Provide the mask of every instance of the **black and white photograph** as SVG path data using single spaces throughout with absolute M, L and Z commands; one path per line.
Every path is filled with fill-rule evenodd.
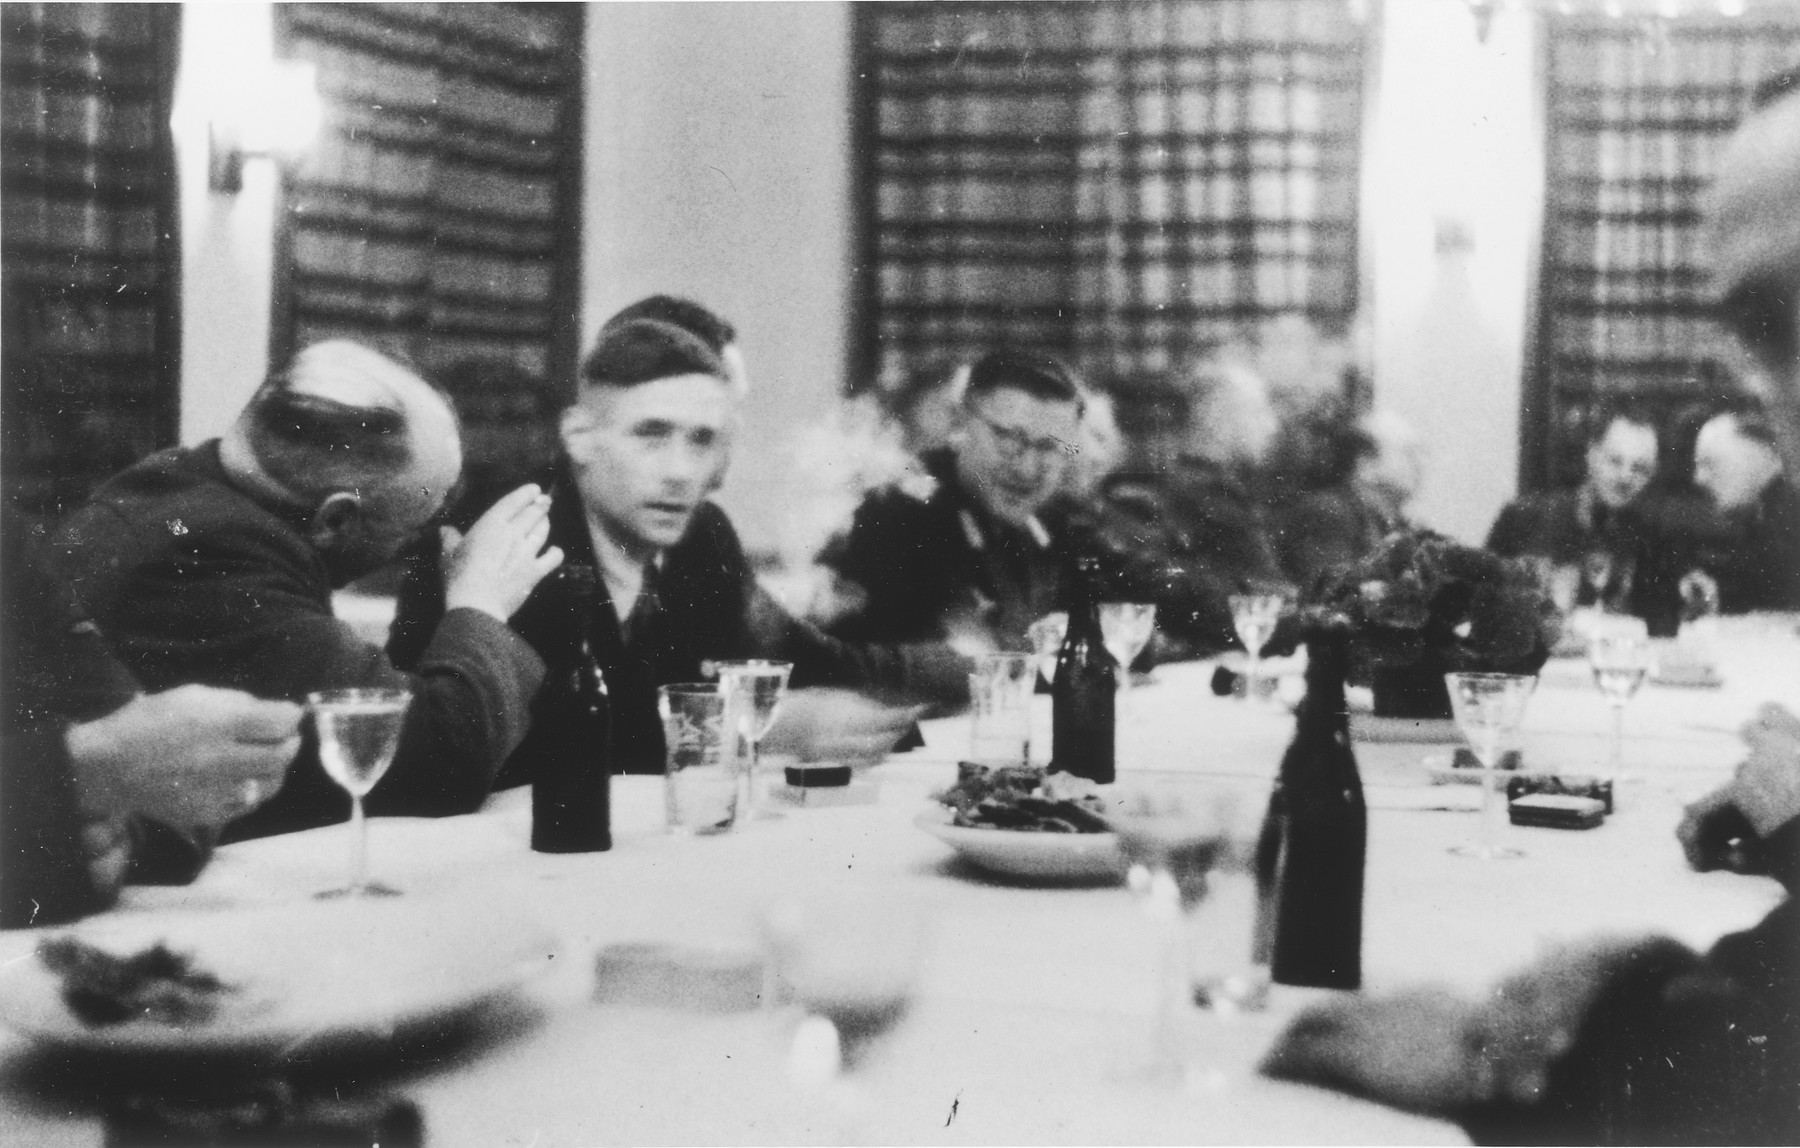
M 582 2 L 0 2 L 0 1143 L 27 1148 L 587 1148 L 601 1145 L 1800 1144 L 1800 314 L 1800 0 L 601 0 Z

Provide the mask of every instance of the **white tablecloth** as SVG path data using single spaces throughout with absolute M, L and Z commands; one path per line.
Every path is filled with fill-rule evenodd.
M 882 799 L 871 806 L 794 810 L 709 840 L 663 834 L 659 780 L 627 776 L 614 782 L 615 848 L 607 854 L 560 857 L 529 852 L 529 803 L 522 792 L 501 795 L 474 817 L 373 822 L 373 867 L 415 898 L 445 894 L 446 913 L 480 913 L 498 899 L 537 918 L 558 938 L 555 961 L 508 1007 L 491 1009 L 474 1041 L 442 1060 L 357 1071 L 355 1082 L 391 1085 L 423 1105 L 431 1145 L 564 1145 L 610 1143 L 1155 1143 L 1442 1142 L 1462 1139 L 1456 1127 L 1253 1074 L 1255 1061 L 1306 993 L 1278 989 L 1270 1012 L 1231 1019 L 1197 1016 L 1191 1035 L 1205 1071 L 1183 1088 L 1117 1080 L 1116 1064 L 1147 1027 L 1152 935 L 1120 888 L 1040 888 L 983 879 L 911 824 L 932 789 L 950 782 L 967 733 L 961 720 L 929 723 L 926 747 L 876 769 Z M 1524 860 L 1484 864 L 1451 857 L 1446 848 L 1474 834 L 1474 816 L 1430 807 L 1464 802 L 1452 787 L 1430 787 L 1426 759 L 1447 749 L 1413 744 L 1357 746 L 1370 805 L 1364 968 L 1371 989 L 1429 980 L 1472 992 L 1556 941 L 1607 931 L 1664 931 L 1697 946 L 1756 921 L 1779 897 L 1773 882 L 1688 872 L 1672 835 L 1683 802 L 1726 777 L 1739 752 L 1732 731 L 1764 699 L 1800 702 L 1800 645 L 1788 634 L 1745 629 L 1723 647 L 1724 690 L 1644 689 L 1627 714 L 1629 762 L 1646 776 L 1603 827 L 1589 832 L 1507 829 Z M 797 1082 L 788 1069 L 790 1017 L 595 1000 L 594 956 L 605 947 L 639 940 L 754 954 L 767 905 L 824 883 L 928 902 L 934 919 L 915 1007 L 856 1071 L 828 1086 Z M 1270 776 L 1293 725 L 1281 709 L 1213 698 L 1205 687 L 1209 666 L 1162 666 L 1155 684 L 1132 692 L 1120 727 L 1121 768 Z M 347 841 L 336 828 L 228 847 L 191 889 L 132 889 L 115 915 L 292 902 L 341 879 Z M 42 1054 L 19 1037 L 0 1034 L 0 1144 L 97 1144 L 103 1131 L 82 1088 L 54 1087 Z M 1577 768 L 1603 753 L 1607 711 L 1578 665 L 1551 663 L 1527 718 L 1523 749 L 1531 764 Z M 0 934 L 0 960 L 23 953 L 33 935 Z

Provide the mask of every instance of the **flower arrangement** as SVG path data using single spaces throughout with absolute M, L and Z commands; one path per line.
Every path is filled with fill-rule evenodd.
M 1422 682 L 1456 670 L 1534 674 L 1548 658 L 1559 631 L 1558 613 L 1526 565 L 1426 530 L 1394 532 L 1358 564 L 1322 579 L 1307 605 L 1312 624 L 1349 635 L 1352 655 L 1351 681 L 1376 685 L 1380 713 L 1382 680 L 1395 681 L 1397 671 L 1408 671 Z M 1431 717 L 1438 713 L 1435 695 L 1430 700 Z M 1395 716 L 1429 716 L 1402 712 L 1401 706 Z

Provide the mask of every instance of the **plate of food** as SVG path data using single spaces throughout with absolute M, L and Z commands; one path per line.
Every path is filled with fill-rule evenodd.
M 995 874 L 1042 881 L 1095 882 L 1120 878 L 1124 868 L 1117 839 L 1102 815 L 1104 806 L 1090 781 L 1024 767 L 992 767 L 963 762 L 957 785 L 937 796 L 936 803 L 917 817 L 914 824 L 950 847 L 972 865 Z
M 43 1043 L 87 1051 L 116 1053 L 281 1054 L 312 1045 L 387 1039 L 410 1025 L 450 1018 L 518 985 L 550 964 L 556 942 L 517 909 L 423 897 L 315 902 L 243 911 L 124 914 L 100 917 L 44 934 L 30 953 L 0 968 L 0 1023 Z

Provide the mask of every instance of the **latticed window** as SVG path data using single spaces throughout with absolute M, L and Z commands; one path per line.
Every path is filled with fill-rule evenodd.
M 1549 16 L 1547 194 L 1537 373 L 1529 382 L 1523 429 L 1522 473 L 1527 486 L 1559 486 L 1579 480 L 1586 425 L 1596 403 L 1627 396 L 1665 417 L 1732 386 L 1728 337 L 1714 321 L 1703 200 L 1722 146 L 1747 111 L 1758 85 L 1800 58 L 1800 11 L 1770 4 L 1738 18 L 1686 14 L 1678 19 L 1623 20 L 1599 15 Z
M 169 126 L 179 8 L 175 4 L 0 4 L 0 40 L 4 49 L 3 207 L 0 251 L 5 304 L 0 346 L 3 377 L 5 496 L 25 511 L 49 517 L 80 501 L 99 479 L 176 440 L 178 432 L 178 344 L 173 144 Z
M 558 4 L 277 4 L 277 41 L 285 55 L 315 61 L 327 115 L 321 138 L 289 179 L 277 250 L 278 277 L 274 321 L 277 356 L 322 338 L 343 336 L 409 355 L 421 369 L 451 385 L 476 436 L 539 418 L 546 390 L 572 381 L 576 338 L 581 6 Z
M 1213 344 L 1251 333 L 1264 318 L 1299 313 L 1331 326 L 1356 308 L 1356 184 L 1362 101 L 1364 33 L 1342 0 L 1123 0 L 1109 3 L 875 4 L 859 8 L 860 156 L 865 234 L 859 377 L 890 389 L 1007 339 L 1059 350 L 1096 378 L 1166 371 Z

